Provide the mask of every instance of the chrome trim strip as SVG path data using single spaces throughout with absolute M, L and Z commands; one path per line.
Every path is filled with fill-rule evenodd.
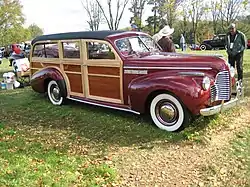
M 140 67 L 128 66 L 124 66 L 124 69 L 161 69 L 165 70 L 163 69 L 178 70 L 212 70 L 212 68 L 210 67 Z
M 133 74 L 144 75 L 148 74 L 148 71 L 146 70 L 124 70 L 124 74 Z
M 109 106 L 107 105 L 99 104 L 87 101 L 80 100 L 68 97 L 68 99 L 79 102 L 93 105 L 107 108 L 120 110 L 123 111 L 130 112 L 135 114 L 140 115 L 140 113 L 129 109 L 120 108 L 116 107 Z
M 204 77 L 205 75 L 205 73 L 199 72 L 179 72 L 180 75 L 189 76 L 195 76 Z

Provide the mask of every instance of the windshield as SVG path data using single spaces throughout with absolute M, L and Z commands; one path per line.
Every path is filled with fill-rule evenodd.
M 127 56 L 140 53 L 153 52 L 159 52 L 160 50 L 160 49 L 153 39 L 151 37 L 147 36 L 139 36 L 135 37 L 130 37 L 122 38 L 116 41 L 116 46 L 121 53 L 125 56 Z

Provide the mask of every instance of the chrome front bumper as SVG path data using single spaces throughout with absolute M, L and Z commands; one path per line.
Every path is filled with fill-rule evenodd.
M 242 100 L 244 96 L 244 87 L 239 87 L 237 88 L 236 89 L 236 98 L 234 98 L 229 101 L 225 103 L 222 100 L 222 104 L 208 108 L 202 109 L 200 110 L 200 114 L 203 116 L 209 116 L 214 115 L 218 113 L 223 112 L 229 109 L 238 105 L 244 101 Z
M 200 114 L 203 116 L 209 116 L 214 115 L 216 114 L 227 110 L 238 105 L 240 102 L 241 101 L 237 98 L 235 98 L 227 102 L 213 107 L 202 109 L 200 110 Z

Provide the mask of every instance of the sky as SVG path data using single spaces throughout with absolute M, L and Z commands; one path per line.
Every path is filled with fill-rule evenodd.
M 80 0 L 21 0 L 21 4 L 23 5 L 23 13 L 26 19 L 25 26 L 27 27 L 31 24 L 35 23 L 44 30 L 44 34 L 48 34 L 64 32 L 70 32 L 88 30 L 88 25 L 86 21 L 88 18 L 86 13 L 83 8 Z M 130 26 L 129 21 L 132 15 L 128 9 L 130 5 L 128 5 L 125 11 L 119 26 L 121 28 L 128 27 Z M 150 7 L 146 7 L 143 20 L 151 14 Z M 104 24 L 100 26 L 100 30 L 104 29 L 108 29 L 107 25 Z M 105 0 L 102 0 L 105 7 Z

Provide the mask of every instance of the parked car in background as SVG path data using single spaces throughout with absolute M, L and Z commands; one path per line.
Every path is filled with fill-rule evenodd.
M 161 52 L 159 47 L 149 35 L 142 32 L 120 31 L 89 31 L 87 32 L 80 32 L 46 35 L 35 38 L 32 42 L 31 57 L 31 85 L 34 91 L 41 93 L 47 92 L 50 102 L 55 105 L 61 105 L 67 99 L 103 107 L 130 112 L 137 114 L 149 113 L 155 125 L 164 130 L 169 131 L 175 131 L 181 128 L 190 121 L 191 115 L 202 115 L 207 116 L 215 114 L 230 108 L 238 104 L 238 98 L 231 98 L 232 86 L 235 85 L 234 72 L 223 58 L 216 56 L 203 56 Z
M 247 48 L 250 49 L 250 39 L 248 39 Z
M 3 57 L 5 58 L 9 58 L 11 55 L 13 51 L 12 50 L 12 45 L 6 45 L 4 48 L 4 53 Z
M 28 56 L 30 53 L 31 45 L 31 41 L 26 41 L 24 44 L 24 51 Z
M 193 44 L 188 47 L 192 50 L 199 50 L 200 52 L 201 49 L 199 44 Z
M 173 44 L 175 45 L 175 49 L 180 49 L 180 45 L 178 44 Z
M 214 36 L 213 39 L 209 40 L 204 40 L 200 45 L 200 49 L 203 50 L 221 49 L 225 49 L 226 41 L 226 34 L 221 34 Z

